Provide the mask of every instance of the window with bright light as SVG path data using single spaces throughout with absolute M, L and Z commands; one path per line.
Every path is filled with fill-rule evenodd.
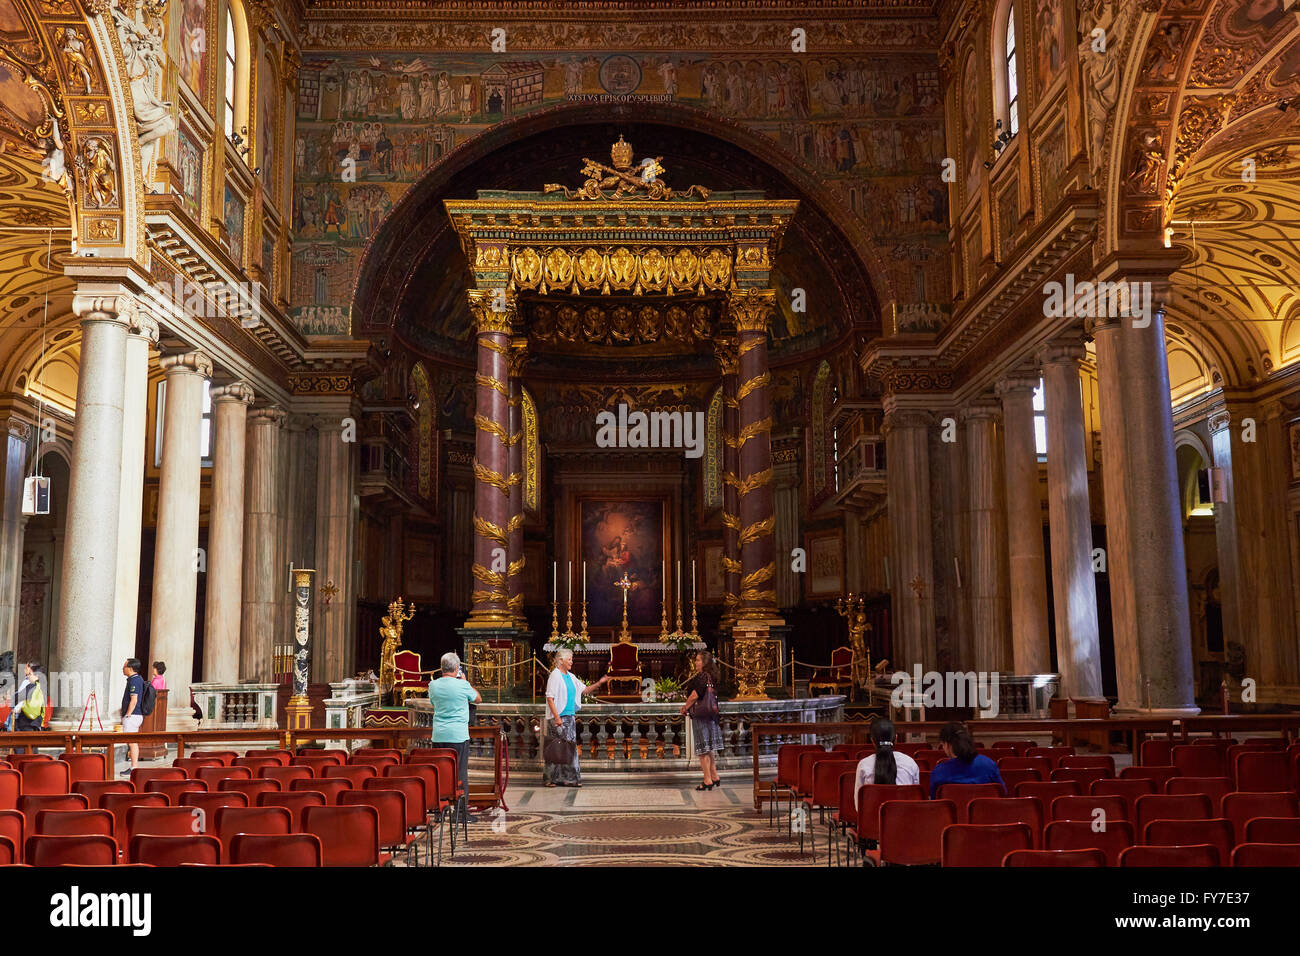
M 1005 49 L 1004 54 L 1006 101 L 1006 127 L 1012 136 L 1018 134 L 1018 94 L 1016 37 L 1014 20 L 1015 14 L 1014 4 L 1010 4 L 1007 9 Z
M 233 15 L 228 7 L 226 14 L 225 41 L 224 45 L 225 63 L 225 133 L 228 138 L 233 136 L 234 130 L 236 77 L 237 69 L 236 41 Z
M 210 392 L 211 382 L 204 379 L 202 397 L 202 414 L 200 422 L 200 450 L 202 467 L 212 467 L 213 461 L 214 417 Z M 163 458 L 166 393 L 166 381 L 161 381 L 157 384 L 155 418 L 155 467 L 161 467 Z
M 1045 391 L 1043 381 L 1040 377 L 1039 383 L 1033 393 L 1034 427 L 1035 431 L 1036 453 L 1041 458 L 1046 456 L 1047 450 L 1047 435 L 1045 405 Z

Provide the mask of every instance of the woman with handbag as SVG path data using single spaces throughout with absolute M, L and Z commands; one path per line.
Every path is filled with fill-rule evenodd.
M 695 753 L 699 760 L 705 783 L 696 787 L 696 791 L 708 791 L 721 784 L 716 765 L 717 754 L 723 749 L 718 700 L 715 689 L 720 682 L 718 669 L 711 653 L 707 651 L 699 651 L 694 659 L 696 674 L 684 687 L 689 692 L 686 702 L 681 711 L 682 715 L 691 714 Z
M 548 713 L 546 743 L 544 747 L 544 761 L 543 780 L 546 787 L 562 786 L 581 787 L 576 728 L 574 716 L 581 705 L 582 694 L 594 692 L 609 679 L 607 674 L 591 685 L 587 685 L 571 673 L 573 654 L 572 649 L 561 649 L 556 653 L 555 666 L 549 676 L 546 692 L 546 702 Z

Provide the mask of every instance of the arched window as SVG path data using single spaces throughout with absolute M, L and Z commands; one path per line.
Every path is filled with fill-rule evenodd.
M 234 130 L 234 114 L 236 98 L 235 85 L 238 70 L 234 21 L 231 11 L 227 8 L 224 51 L 225 69 L 225 111 L 224 120 L 226 137 L 232 137 Z
M 1015 25 L 1015 9 L 1013 4 L 1008 6 L 1005 32 L 1004 59 L 1006 94 L 1006 121 L 1004 125 L 1014 137 L 1018 132 L 1018 102 L 1017 55 Z
M 250 65 L 248 32 L 242 9 L 235 0 L 229 0 L 226 9 L 224 34 L 222 47 L 224 81 L 223 85 L 224 129 L 226 136 L 231 139 L 247 127 L 247 108 Z
M 992 39 L 993 81 L 997 120 L 1000 125 L 999 134 L 1009 137 L 1017 135 L 1019 128 L 1019 86 L 1018 67 L 1020 59 L 1016 26 L 1016 6 L 1012 0 L 1005 0 L 998 10 Z

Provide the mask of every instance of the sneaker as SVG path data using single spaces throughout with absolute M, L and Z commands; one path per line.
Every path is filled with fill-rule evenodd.
M 129 777 L 131 773 L 131 769 L 127 769 L 120 772 L 119 776 L 125 777 Z

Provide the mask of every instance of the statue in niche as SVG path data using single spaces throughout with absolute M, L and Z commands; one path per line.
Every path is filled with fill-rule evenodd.
M 176 128 L 171 103 L 161 100 L 157 93 L 162 61 L 164 57 L 160 8 L 157 3 L 148 9 L 148 22 L 156 24 L 157 33 L 146 26 L 146 11 L 137 8 L 132 17 L 115 6 L 112 13 L 123 49 L 132 95 L 143 181 L 147 188 L 152 184 L 154 167 L 162 139 Z

